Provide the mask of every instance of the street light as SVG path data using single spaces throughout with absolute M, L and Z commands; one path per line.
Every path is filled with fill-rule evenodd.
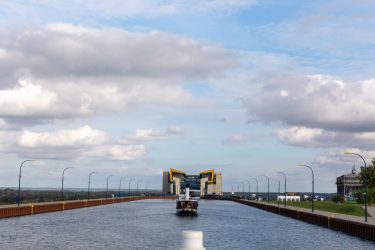
M 251 196 L 251 190 L 250 192 L 251 188 L 251 182 L 247 180 L 245 180 L 248 184 L 249 196 Z
M 146 187 L 145 194 L 147 197 L 148 187 L 148 183 L 150 182 L 146 182 Z
M 96 172 L 91 172 L 89 175 L 88 187 L 87 200 L 91 199 L 90 198 L 90 187 L 91 179 L 91 175 L 98 173 Z
M 237 191 L 239 194 L 239 187 L 238 183 L 235 183 L 235 184 L 237 187 Z
M 131 182 L 135 180 L 134 179 L 130 179 L 129 182 L 128 196 L 130 197 L 130 192 Z
M 257 190 L 256 188 L 257 192 L 257 201 L 259 201 L 258 190 L 258 180 L 255 178 L 251 178 L 256 181 L 257 185 Z
M 231 185 L 231 191 L 232 191 L 231 195 L 235 194 L 234 193 L 234 188 L 232 183 Z
M 265 175 L 260 175 L 262 176 L 266 178 L 267 178 L 268 186 L 267 197 L 267 201 L 269 204 L 269 177 Z
M 19 170 L 19 180 L 18 195 L 17 200 L 18 206 L 20 206 L 21 194 L 20 186 L 21 184 L 21 170 L 24 163 L 29 162 L 34 162 L 37 160 L 33 160 L 29 159 L 30 160 L 24 160 L 21 164 Z
M 242 185 L 242 196 L 244 192 L 244 184 L 241 180 L 240 182 Z
M 278 180 L 278 196 L 280 196 L 280 180 Z M 280 199 L 277 199 L 278 205 L 279 208 L 280 206 Z
M 367 180 L 368 179 L 367 174 L 367 165 L 365 159 L 359 154 L 350 152 L 346 152 L 343 154 L 350 154 L 359 156 L 363 161 L 364 162 L 365 172 L 364 178 L 365 190 L 364 198 L 365 200 L 365 222 L 369 221 L 367 219 L 368 215 L 367 210 L 367 197 L 368 193 Z
M 312 174 L 312 212 L 314 212 L 314 172 L 313 170 L 310 166 L 303 164 L 298 165 L 301 166 L 306 167 L 310 169 Z
M 125 177 L 121 177 L 120 180 L 119 184 L 118 197 L 121 198 L 120 191 L 121 193 L 121 188 L 122 180 L 127 178 Z
M 284 207 L 286 207 L 286 196 L 287 192 L 286 191 L 286 187 L 287 183 L 286 176 L 283 172 L 280 171 L 276 172 L 284 176 L 284 186 L 285 184 L 284 189 Z
M 139 195 L 138 191 L 138 187 L 139 183 L 140 183 L 142 182 L 138 180 L 137 182 L 136 191 L 136 195 L 138 196 Z
M 62 181 L 61 196 L 61 200 L 64 200 L 64 175 L 65 171 L 69 169 L 70 169 L 75 167 L 67 167 L 63 170 L 62 175 Z
M 109 175 L 108 177 L 107 175 L 106 184 L 106 193 L 105 197 L 107 200 L 108 196 L 108 186 L 109 178 L 113 176 L 114 175 Z

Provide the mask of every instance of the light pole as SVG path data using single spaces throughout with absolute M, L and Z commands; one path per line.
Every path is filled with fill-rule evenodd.
M 121 177 L 120 180 L 119 184 L 118 197 L 121 198 L 121 197 L 120 193 L 121 195 L 120 191 L 121 193 L 121 188 L 122 180 L 127 178 L 125 177 Z
M 254 180 L 255 180 L 257 184 L 257 189 L 256 187 L 257 193 L 257 201 L 259 201 L 258 190 L 258 180 L 255 178 L 251 178 Z
M 148 187 L 148 183 L 150 182 L 146 182 L 146 185 L 145 194 L 147 197 Z
M 114 175 L 109 175 L 108 177 L 107 175 L 106 184 L 106 193 L 105 197 L 107 200 L 108 196 L 108 186 L 109 178 L 113 176 Z
M 130 194 L 131 182 L 135 180 L 134 179 L 130 179 L 129 182 L 128 196 L 130 197 Z
M 231 185 L 231 191 L 232 191 L 231 195 L 235 194 L 234 193 L 234 188 L 232 183 Z
M 266 178 L 267 178 L 268 187 L 267 194 L 267 201 L 269 204 L 269 177 L 265 175 L 260 175 L 262 176 Z
M 244 193 L 244 182 L 240 181 L 240 182 L 242 185 L 242 196 Z
M 365 160 L 360 154 L 349 152 L 345 152 L 345 154 L 350 154 L 359 156 L 363 161 L 364 163 L 365 173 L 364 178 L 365 192 L 364 196 L 365 202 L 365 222 L 369 221 L 368 220 L 367 217 L 368 219 L 367 206 L 368 206 L 367 203 L 368 188 L 367 183 L 368 178 L 367 175 L 367 165 Z
M 251 196 L 251 182 L 247 180 L 244 180 L 248 183 L 249 197 Z
M 92 172 L 89 174 L 88 187 L 87 200 L 91 199 L 90 198 L 90 187 L 91 179 L 91 175 L 98 173 L 96 172 Z
M 61 195 L 61 200 L 64 200 L 64 174 L 66 170 L 73 168 L 74 167 L 67 167 L 63 170 L 62 175 L 62 180 Z
M 239 187 L 238 183 L 235 183 L 237 187 L 237 191 L 239 194 Z
M 284 189 L 284 207 L 286 207 L 286 194 L 287 196 L 286 187 L 287 183 L 286 176 L 283 172 L 280 171 L 276 172 L 284 176 L 284 186 L 285 184 Z
M 277 200 L 278 203 L 278 207 L 280 207 L 280 198 L 279 200 L 280 194 L 280 180 L 278 180 L 278 196 L 279 196 Z
M 137 184 L 136 187 L 136 195 L 138 196 L 139 195 L 138 191 L 138 187 L 139 183 L 140 183 L 142 182 L 138 180 L 136 183 Z
M 18 195 L 17 200 L 18 206 L 20 206 L 21 194 L 20 186 L 21 184 L 21 175 L 22 165 L 23 167 L 24 163 L 29 162 L 34 162 L 37 160 L 33 160 L 29 159 L 30 160 L 24 160 L 21 164 L 19 170 L 19 180 L 18 191 Z
M 310 169 L 312 174 L 312 212 L 314 212 L 314 195 L 315 197 L 314 192 L 314 172 L 313 170 L 310 166 L 303 164 L 298 165 L 301 166 L 306 167 Z

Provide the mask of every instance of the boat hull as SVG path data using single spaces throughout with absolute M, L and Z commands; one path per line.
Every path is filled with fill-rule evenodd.
M 198 206 L 198 202 L 193 200 L 186 201 L 182 200 L 178 200 L 176 203 L 176 210 L 177 214 L 182 215 L 197 215 L 198 209 L 197 211 Z

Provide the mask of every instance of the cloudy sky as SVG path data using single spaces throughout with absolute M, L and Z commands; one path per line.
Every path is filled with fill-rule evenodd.
M 122 176 L 142 181 L 141 187 L 148 181 L 149 188 L 161 188 L 161 173 L 172 167 L 193 173 L 212 168 L 223 173 L 224 190 L 229 190 L 231 185 L 254 177 L 260 180 L 260 190 L 266 190 L 266 180 L 259 175 L 265 174 L 271 177 L 271 189 L 276 190 L 280 176 L 275 172 L 284 171 L 288 178 L 290 191 L 310 191 L 310 171 L 297 165 L 301 163 L 310 164 L 316 171 L 316 191 L 321 192 L 335 192 L 335 177 L 350 171 L 354 164 L 359 167 L 361 163 L 358 158 L 342 155 L 347 149 L 362 154 L 369 160 L 375 156 L 375 15 L 375 2 L 370 0 L 307 0 L 303 1 L 281 0 L 189 0 L 126 0 L 22 1 L 0 1 L 0 187 L 17 187 L 19 164 L 25 159 L 39 159 L 37 164 L 27 164 L 23 169 L 22 185 L 26 187 L 59 187 L 62 170 L 66 167 L 75 167 L 66 173 L 66 187 L 86 187 L 88 173 L 95 170 L 92 185 L 98 188 L 105 187 L 106 176 L 113 174 L 110 184 L 114 189 Z

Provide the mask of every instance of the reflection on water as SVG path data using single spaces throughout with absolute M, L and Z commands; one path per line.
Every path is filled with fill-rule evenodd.
M 182 244 L 181 232 L 187 230 L 204 231 L 204 246 L 208 249 L 347 249 L 374 249 L 373 243 L 320 227 L 291 219 L 239 204 L 227 201 L 200 201 L 199 216 L 176 217 L 175 208 L 175 201 L 165 200 L 147 200 L 60 212 L 0 220 L 0 249 L 179 249 Z

